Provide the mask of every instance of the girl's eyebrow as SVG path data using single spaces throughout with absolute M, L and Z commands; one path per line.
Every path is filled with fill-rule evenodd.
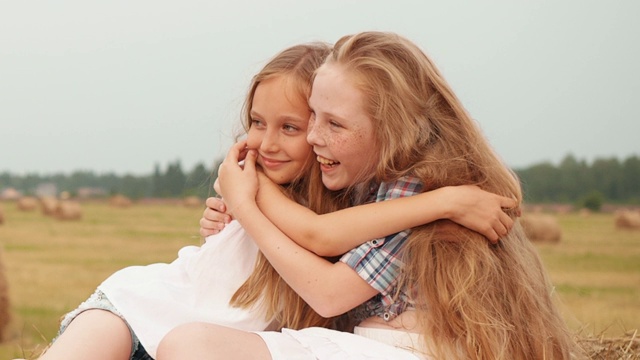
M 308 122 L 308 118 L 304 119 L 296 116 L 285 115 L 278 118 L 284 122 L 289 122 L 299 124 L 305 124 Z
M 320 113 L 313 111 L 316 113 L 316 117 L 319 113 L 320 114 L 331 119 L 338 121 L 344 121 L 349 118 L 348 116 L 344 116 L 338 115 L 336 113 L 328 111 L 324 111 L 318 112 Z
M 288 114 L 284 114 L 277 117 L 279 121 L 287 122 L 304 123 L 308 122 L 308 118 L 300 118 L 300 117 Z M 265 118 L 259 112 L 252 109 L 250 112 L 250 116 L 254 116 L 262 118 Z

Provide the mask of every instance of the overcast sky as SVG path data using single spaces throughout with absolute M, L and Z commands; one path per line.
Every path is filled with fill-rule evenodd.
M 589 162 L 596 158 L 640 155 L 640 38 L 640 1 L 450 1 L 326 0 L 310 2 L 293 0 L 127 1 L 0 1 L 0 172 L 49 174 L 79 170 L 150 175 L 156 163 L 165 168 L 168 163 L 180 160 L 186 172 L 198 163 L 210 164 L 225 153 L 239 124 L 238 113 L 251 76 L 277 51 L 300 42 L 315 40 L 335 42 L 340 36 L 364 30 L 396 31 L 414 41 L 432 57 L 495 148 L 509 166 L 518 168 L 549 160 L 556 164 L 569 153 Z

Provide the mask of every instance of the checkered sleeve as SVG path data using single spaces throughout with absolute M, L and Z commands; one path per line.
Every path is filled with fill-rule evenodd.
M 340 260 L 352 268 L 368 283 L 382 294 L 383 299 L 389 297 L 396 283 L 402 263 L 399 257 L 399 252 L 410 233 L 410 229 L 402 231 L 379 239 L 373 239 L 346 253 Z M 405 176 L 393 182 L 380 184 L 376 198 L 376 202 L 397 198 L 415 195 L 421 191 L 422 185 L 417 178 Z

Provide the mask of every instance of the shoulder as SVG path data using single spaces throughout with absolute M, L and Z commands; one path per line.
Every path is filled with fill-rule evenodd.
M 419 193 L 422 191 L 423 185 L 419 178 L 412 176 L 405 176 L 393 181 L 380 183 L 375 201 L 381 201 L 396 198 L 411 196 Z

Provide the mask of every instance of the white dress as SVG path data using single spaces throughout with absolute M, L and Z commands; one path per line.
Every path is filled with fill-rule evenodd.
M 280 332 L 271 331 L 263 332 L 256 332 L 265 342 L 270 353 L 272 360 L 388 360 L 422 360 L 430 358 L 411 346 L 403 346 L 406 342 L 403 335 L 395 336 L 391 333 L 408 334 L 404 332 L 384 329 L 371 329 L 383 331 L 383 337 L 366 337 L 371 334 L 358 335 L 324 328 L 313 327 L 299 330 L 284 329 Z M 409 342 L 417 339 L 406 338 Z
M 266 316 L 262 309 L 242 309 L 229 306 L 229 299 L 253 271 L 258 250 L 257 246 L 237 221 L 232 221 L 218 234 L 208 237 L 202 247 L 188 246 L 179 250 L 177 259 L 171 263 L 161 263 L 128 267 L 118 271 L 105 280 L 98 288 L 103 292 L 123 316 L 138 337 L 148 354 L 155 358 L 159 342 L 170 330 L 181 324 L 198 321 L 213 323 L 247 331 L 257 331 L 266 329 L 271 321 Z

